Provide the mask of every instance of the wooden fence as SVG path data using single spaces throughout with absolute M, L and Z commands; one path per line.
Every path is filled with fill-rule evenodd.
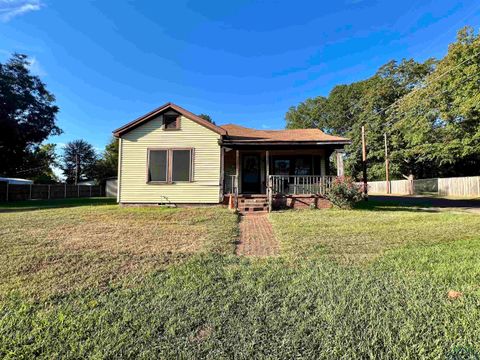
M 476 176 L 472 177 L 441 178 L 423 179 L 417 179 L 412 181 L 406 180 L 395 180 L 390 182 L 391 192 L 389 193 L 396 195 L 432 195 L 449 196 L 472 197 L 480 197 L 480 176 Z M 373 181 L 368 183 L 368 188 L 369 194 L 387 194 L 387 186 L 386 181 Z
M 102 186 L 98 185 L 81 185 L 59 184 L 54 184 L 50 185 L 44 184 L 9 184 L 6 182 L 0 182 L 0 201 L 19 201 L 26 200 L 49 199 L 79 198 L 86 197 L 95 197 L 104 196 L 104 192 Z
M 394 180 L 390 182 L 391 194 L 409 194 L 409 187 L 408 180 Z M 368 183 L 368 194 L 387 194 L 387 181 L 373 181 Z M 363 185 L 363 182 L 358 184 Z
M 444 196 L 475 196 L 480 197 L 480 176 L 473 177 L 449 178 L 438 178 L 438 194 Z

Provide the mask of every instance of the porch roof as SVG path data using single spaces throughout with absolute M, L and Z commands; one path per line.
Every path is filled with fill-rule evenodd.
M 297 129 L 275 130 L 259 130 L 248 128 L 233 124 L 228 124 L 220 126 L 227 132 L 223 139 L 223 143 L 228 144 L 238 144 L 251 145 L 258 144 L 262 145 L 271 144 L 282 144 L 286 145 L 291 144 L 312 144 L 316 145 L 327 144 L 345 145 L 350 143 L 350 140 L 346 138 L 330 135 L 318 129 Z

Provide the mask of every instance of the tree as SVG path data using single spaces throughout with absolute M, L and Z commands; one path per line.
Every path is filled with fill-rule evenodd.
M 391 126 L 386 109 L 424 80 L 427 75 L 432 72 L 436 61 L 430 59 L 423 63 L 403 59 L 401 62 L 391 61 L 381 67 L 372 77 L 352 84 L 335 86 L 327 97 L 320 97 L 309 99 L 295 107 L 290 108 L 286 115 L 287 128 L 295 128 L 310 127 L 319 128 L 326 132 L 346 137 L 352 139 L 352 144 L 346 147 L 346 153 L 345 166 L 347 173 L 358 179 L 361 178 L 362 168 L 361 146 L 360 141 L 361 126 L 366 125 L 368 137 L 368 152 L 369 178 L 380 179 L 385 177 L 383 134 Z M 395 164 L 390 168 L 395 175 L 401 176 L 400 169 Z
M 82 180 L 92 179 L 95 175 L 95 169 L 97 160 L 97 156 L 93 147 L 93 146 L 84 140 L 75 140 L 66 144 L 63 150 L 62 163 L 61 167 L 68 183 L 77 183 Z
M 421 177 L 434 176 L 453 176 L 477 175 L 480 168 L 480 35 L 475 33 L 472 28 L 466 27 L 458 32 L 457 41 L 449 46 L 448 54 L 438 64 L 434 72 L 425 79 L 425 84 L 409 96 L 403 97 L 390 112 L 390 118 L 395 124 L 392 134 L 394 144 L 398 149 L 395 160 L 407 167 L 410 172 Z
M 45 85 L 38 76 L 32 75 L 29 70 L 29 62 L 26 55 L 14 54 L 5 64 L 0 63 L 0 175 L 13 176 L 29 171 L 29 161 L 44 140 L 53 135 L 58 135 L 63 132 L 56 124 L 56 115 L 59 109 L 55 104 L 55 97 L 47 90 Z
M 203 119 L 213 124 L 215 124 L 215 123 L 211 117 L 212 116 L 210 116 L 207 114 L 199 114 L 198 116 Z
M 118 167 L 118 161 L 119 143 L 117 138 L 112 138 L 106 146 L 101 158 L 97 162 L 95 170 L 95 178 L 98 183 L 103 183 L 107 178 L 112 177 L 117 175 Z
M 55 144 L 44 144 L 35 147 L 31 152 L 29 152 L 26 160 L 27 170 L 17 173 L 22 177 L 33 180 L 35 183 L 48 184 L 55 183 L 59 180 L 55 174 L 54 175 L 53 167 L 58 166 L 58 164 Z

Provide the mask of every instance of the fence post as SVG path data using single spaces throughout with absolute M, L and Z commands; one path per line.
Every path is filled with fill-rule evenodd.
M 90 197 L 92 197 L 92 186 L 91 184 L 89 189 L 90 193 Z
M 67 198 L 67 185 L 65 182 L 64 189 L 64 198 Z
M 30 182 L 29 193 L 29 200 L 32 200 L 32 185 Z
M 413 195 L 414 193 L 414 177 L 411 173 L 408 177 L 408 191 L 409 195 Z
M 6 187 L 6 202 L 10 201 L 9 200 L 9 183 L 7 180 Z
M 48 199 L 50 199 L 51 195 L 51 185 L 48 185 Z
M 77 185 L 77 196 L 79 199 L 80 195 L 80 185 Z

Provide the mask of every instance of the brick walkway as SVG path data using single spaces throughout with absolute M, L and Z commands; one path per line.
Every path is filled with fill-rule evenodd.
M 267 214 L 247 214 L 242 216 L 240 223 L 240 236 L 239 243 L 236 250 L 237 255 L 254 256 L 268 256 L 277 255 L 279 252 L 279 248 L 278 243 L 274 235 L 272 227 Z

